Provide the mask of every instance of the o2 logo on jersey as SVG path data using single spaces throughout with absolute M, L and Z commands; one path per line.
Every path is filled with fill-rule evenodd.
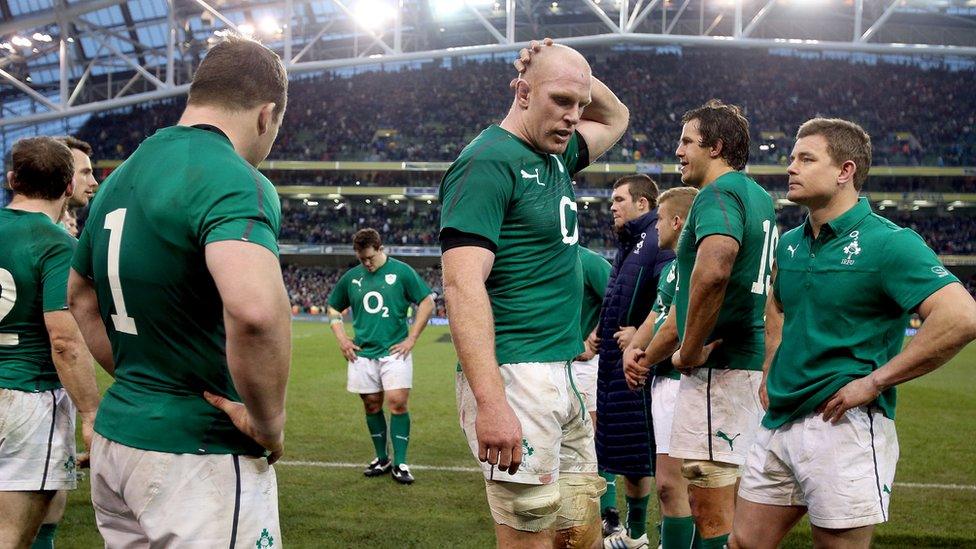
M 383 296 L 378 292 L 374 291 L 370 291 L 363 296 L 363 306 L 365 311 L 370 314 L 376 314 L 382 312 L 381 316 L 384 318 L 389 318 L 389 309 L 384 304 Z
M 579 231 L 577 217 L 578 206 L 571 198 L 564 196 L 560 199 L 559 207 L 560 227 L 563 244 L 572 245 L 577 243 L 579 238 Z M 572 234 L 570 234 L 570 219 L 572 222 Z M 571 214 L 567 213 L 567 209 L 571 211 Z

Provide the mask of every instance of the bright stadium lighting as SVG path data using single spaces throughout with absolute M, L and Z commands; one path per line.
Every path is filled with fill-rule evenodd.
M 11 43 L 7 42 L 2 42 L 4 43 L 0 43 L 0 49 L 3 49 L 8 51 L 12 53 L 16 51 L 14 47 Z
M 255 29 L 253 25 L 248 23 L 245 23 L 238 26 L 238 30 L 240 34 L 246 37 L 251 37 L 255 34 Z
M 19 36 L 14 36 L 11 40 L 12 44 L 16 46 L 23 47 L 30 47 L 33 43 L 27 38 Z
M 282 33 L 282 28 L 274 17 L 269 16 L 263 18 L 259 23 L 258 28 L 263 34 L 272 36 Z
M 396 8 L 388 3 L 378 0 L 360 0 L 354 10 L 354 19 L 361 25 L 369 30 L 376 31 L 396 16 Z
M 50 35 L 43 33 L 37 32 L 32 35 L 32 37 L 34 40 L 42 42 L 50 42 L 54 39 Z
M 430 6 L 433 13 L 436 17 L 448 17 L 458 14 L 463 8 L 465 3 L 461 0 L 430 0 Z

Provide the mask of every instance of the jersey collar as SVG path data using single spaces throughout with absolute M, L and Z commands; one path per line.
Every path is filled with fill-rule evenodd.
M 855 205 L 839 216 L 829 222 L 825 223 L 823 227 L 827 227 L 835 235 L 841 235 L 847 233 L 860 223 L 865 218 L 873 212 L 867 197 L 860 197 Z M 812 226 L 808 215 L 804 224 L 804 233 L 812 238 Z

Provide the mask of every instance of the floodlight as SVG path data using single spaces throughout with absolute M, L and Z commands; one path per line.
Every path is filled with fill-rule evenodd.
M 248 23 L 244 23 L 238 26 L 238 30 L 240 34 L 246 37 L 250 37 L 254 35 L 255 29 L 253 25 Z
M 377 0 L 360 0 L 353 11 L 355 20 L 361 25 L 369 30 L 376 31 L 389 21 L 395 18 L 396 14 L 396 8 L 388 3 Z
M 19 36 L 14 36 L 11 40 L 12 44 L 16 46 L 23 47 L 30 47 L 33 43 L 27 38 Z
M 32 35 L 32 37 L 34 40 L 42 42 L 50 42 L 54 39 L 49 35 L 44 33 L 37 32 Z
M 259 23 L 258 27 L 263 34 L 270 35 L 275 35 L 281 33 L 282 28 L 274 17 L 269 16 L 262 19 Z

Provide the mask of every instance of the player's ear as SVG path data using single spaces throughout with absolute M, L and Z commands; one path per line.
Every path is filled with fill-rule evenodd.
M 64 196 L 67 197 L 71 197 L 74 191 L 74 187 L 73 178 L 68 184 L 65 191 Z
M 720 139 L 717 139 L 714 144 L 710 149 L 709 153 L 711 158 L 715 159 L 720 157 L 724 146 L 724 142 Z
M 837 181 L 840 186 L 844 186 L 848 185 L 853 186 L 854 182 L 854 177 L 857 170 L 857 164 L 852 160 L 846 160 L 841 166 L 840 172 L 837 177 Z
M 263 135 L 269 131 L 274 119 L 274 111 L 276 104 L 272 102 L 263 104 L 259 110 L 257 124 L 258 135 Z
M 525 80 L 520 78 L 515 82 L 516 96 L 516 100 L 520 108 L 527 109 L 529 101 L 528 97 L 531 90 L 531 85 Z

